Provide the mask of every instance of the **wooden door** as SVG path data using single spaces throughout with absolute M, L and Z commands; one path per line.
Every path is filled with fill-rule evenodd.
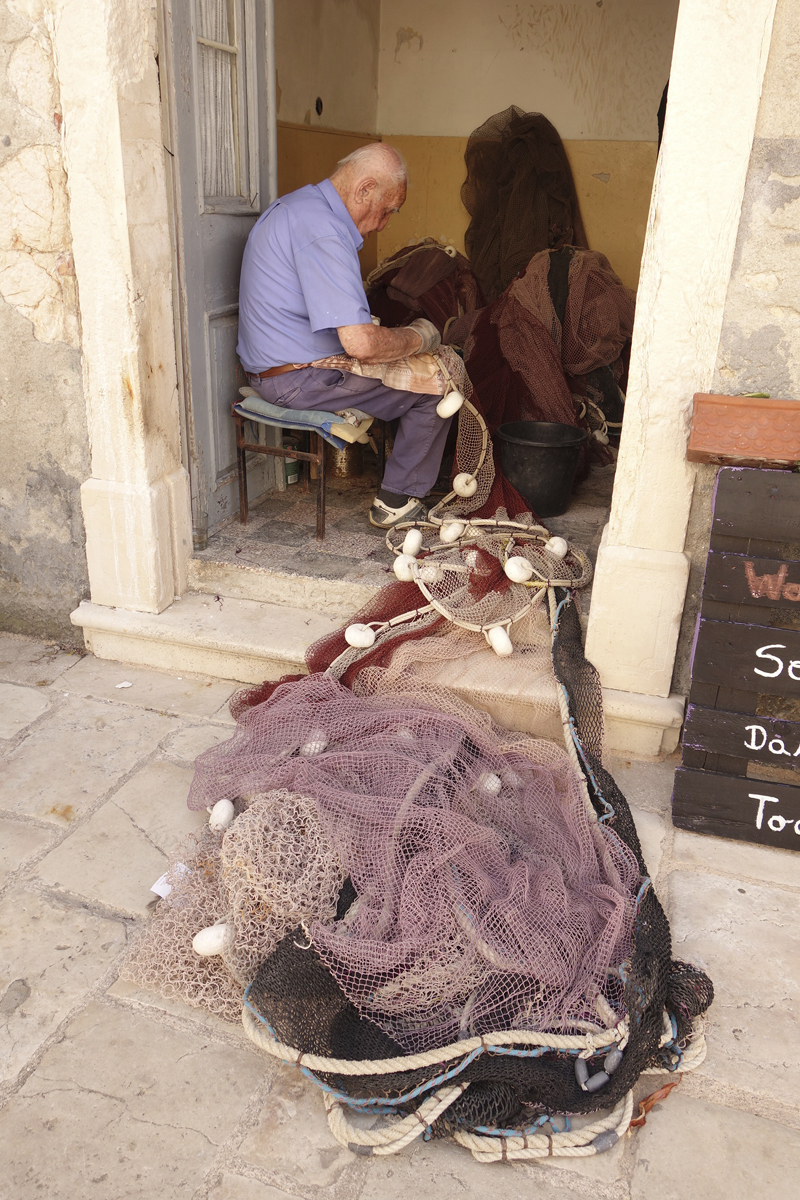
M 163 46 L 169 58 L 162 66 L 162 102 L 168 106 L 176 264 L 175 294 L 184 405 L 185 462 L 190 473 L 196 549 L 202 544 L 203 523 L 212 531 L 238 511 L 234 428 L 229 409 L 244 382 L 236 354 L 239 276 L 244 245 L 255 220 L 275 195 L 274 106 L 268 102 L 274 77 L 272 28 L 268 26 L 266 0 L 163 0 Z M 249 494 L 255 498 L 274 482 L 274 462 L 262 456 L 254 456 L 248 467 Z

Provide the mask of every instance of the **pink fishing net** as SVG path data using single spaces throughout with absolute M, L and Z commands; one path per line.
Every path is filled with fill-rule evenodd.
M 306 925 L 310 938 L 347 998 L 410 1052 L 500 1028 L 569 1030 L 598 1022 L 598 1013 L 620 1009 L 622 985 L 612 971 L 629 953 L 640 870 L 632 850 L 595 821 L 567 755 L 551 743 L 500 730 L 485 716 L 450 697 L 437 702 L 433 689 L 420 689 L 429 705 L 396 684 L 358 697 L 332 678 L 316 675 L 277 688 L 268 701 L 241 714 L 235 738 L 199 757 L 189 805 L 201 809 L 221 798 L 286 791 L 314 799 L 328 857 L 353 883 L 358 898 L 342 921 L 334 923 L 318 906 Z M 291 839 L 286 816 L 283 837 Z M 248 875 L 240 856 L 239 874 Z

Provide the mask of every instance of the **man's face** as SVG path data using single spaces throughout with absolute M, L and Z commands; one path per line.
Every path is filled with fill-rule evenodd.
M 368 182 L 373 186 L 363 185 L 357 190 L 355 199 L 357 212 L 351 214 L 362 237 L 367 237 L 370 233 L 383 231 L 391 216 L 399 210 L 406 198 L 406 184 L 382 189 L 373 181 Z

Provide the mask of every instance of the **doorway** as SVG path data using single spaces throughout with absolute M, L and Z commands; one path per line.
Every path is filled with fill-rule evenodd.
M 210 533 L 237 512 L 235 432 L 229 411 L 244 381 L 237 357 L 239 275 L 245 243 L 254 222 L 275 195 L 274 113 L 270 104 L 271 6 L 266 0 L 188 0 L 179 4 L 164 0 L 161 14 L 165 63 L 161 63 L 162 98 L 171 168 L 175 269 L 174 303 L 182 409 L 184 460 L 190 474 L 194 547 L 202 550 Z M 253 454 L 248 465 L 248 487 L 254 499 L 275 483 L 274 462 Z

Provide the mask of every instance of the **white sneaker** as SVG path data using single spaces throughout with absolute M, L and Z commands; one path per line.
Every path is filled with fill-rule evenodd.
M 420 500 L 412 497 L 407 500 L 406 504 L 398 508 L 392 508 L 376 497 L 369 512 L 368 519 L 372 526 L 382 529 L 389 529 L 402 522 L 424 520 L 427 516 L 427 510 Z

